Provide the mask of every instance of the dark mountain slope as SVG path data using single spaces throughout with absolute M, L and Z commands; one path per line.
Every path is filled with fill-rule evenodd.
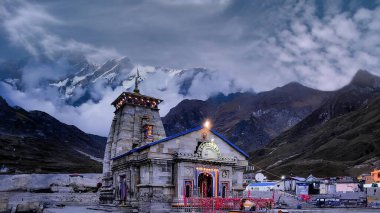
M 288 132 L 276 138 L 270 146 L 276 145 L 278 143 L 288 143 L 287 139 L 293 140 L 293 138 L 296 138 L 305 134 L 306 130 L 307 132 L 309 128 L 317 127 L 321 125 L 334 118 L 341 116 L 345 114 L 356 110 L 368 104 L 369 99 L 380 94 L 380 77 L 373 75 L 366 71 L 358 71 L 350 83 L 346 86 L 334 92 L 328 100 L 320 107 L 295 126 Z M 285 135 L 289 135 L 288 137 L 284 137 Z
M 276 137 L 266 148 L 255 151 L 251 154 L 253 162 L 258 166 L 278 174 L 287 174 L 306 175 L 311 173 L 322 176 L 341 175 L 355 175 L 368 170 L 380 164 L 380 153 L 379 149 L 380 143 L 380 88 L 379 86 L 380 78 L 365 71 L 359 71 L 354 77 L 350 84 L 335 92 L 335 94 L 328 99 L 325 104 L 312 113 L 302 121 L 289 130 Z
M 306 87 L 298 83 L 290 83 L 285 86 L 276 88 L 273 90 L 256 94 L 254 93 L 238 93 L 227 96 L 220 95 L 209 99 L 205 101 L 193 100 L 184 100 L 175 107 L 162 119 L 168 136 L 201 124 L 207 117 L 211 120 L 215 129 L 225 135 L 231 140 L 241 147 L 247 150 L 253 150 L 261 147 L 265 145 L 273 138 L 282 132 L 288 129 L 300 121 L 320 106 L 331 93 L 316 90 Z
M 169 112 L 163 119 L 164 126 L 166 131 L 167 135 L 172 135 L 176 133 L 184 131 L 188 129 L 202 124 L 206 119 L 210 118 L 214 118 L 217 110 L 220 106 L 235 99 L 239 97 L 246 97 L 248 98 L 254 95 L 253 93 L 236 93 L 226 96 L 222 94 L 212 97 L 205 101 L 199 100 L 190 100 L 186 99 L 180 102 L 176 107 L 172 108 Z
M 62 123 L 46 113 L 38 111 L 33 111 L 29 112 L 21 108 L 9 106 L 4 99 L 0 97 L 0 161 L 0 165 L 4 165 L 11 172 L 35 172 L 39 173 L 50 172 L 101 172 L 101 163 L 91 159 L 87 156 L 91 156 L 102 159 L 104 151 L 106 138 L 98 136 L 86 134 L 74 126 Z

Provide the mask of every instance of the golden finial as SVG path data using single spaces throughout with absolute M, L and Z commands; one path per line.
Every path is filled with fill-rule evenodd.
M 135 93 L 139 94 L 139 92 L 140 92 L 138 87 L 139 81 L 140 76 L 138 68 L 137 69 L 137 74 L 135 78 L 135 87 L 133 91 Z

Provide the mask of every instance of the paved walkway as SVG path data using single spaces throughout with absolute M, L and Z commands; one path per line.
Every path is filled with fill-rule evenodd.
M 335 212 L 342 213 L 346 212 L 359 213 L 369 213 L 380 212 L 380 209 L 361 208 L 325 208 L 319 209 L 315 208 L 317 209 L 300 209 L 302 210 L 296 209 L 285 209 L 290 213 L 301 213 L 303 212 L 307 213 L 311 212 L 320 213 L 337 213 Z M 277 209 L 269 211 L 272 213 L 276 213 L 280 210 Z
M 322 209 L 300 209 L 302 210 L 296 209 L 285 209 L 290 213 L 309 213 L 313 212 L 318 213 L 343 213 L 347 212 L 358 213 L 369 213 L 380 212 L 380 209 L 376 209 L 344 208 L 324 208 Z M 71 213 L 75 212 L 86 213 L 117 213 L 126 212 L 124 211 L 113 211 L 101 210 L 97 210 L 91 209 L 95 206 L 65 206 L 67 207 L 59 208 L 49 208 L 44 210 L 44 213 Z M 279 209 L 274 209 L 269 211 L 267 212 L 269 213 L 278 213 Z

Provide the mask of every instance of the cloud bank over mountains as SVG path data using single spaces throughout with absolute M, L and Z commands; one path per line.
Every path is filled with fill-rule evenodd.
M 90 4 L 86 1 L 11 1 L 7 0 L 0 3 L 0 46 L 0 64 L 26 59 L 22 67 L 18 61 L 10 70 L 15 69 L 12 75 L 0 69 L 0 76 L 5 76 L 0 83 L 0 95 L 5 96 L 10 103 L 30 109 L 44 110 L 64 122 L 76 125 L 87 132 L 106 135 L 112 118 L 113 110 L 110 104 L 125 88 L 131 87 L 126 79 L 132 78 L 137 68 L 148 73 L 141 86 L 142 93 L 166 100 L 162 105 L 162 115 L 184 98 L 205 99 L 218 92 L 228 93 L 247 90 L 262 91 L 286 84 L 291 81 L 297 81 L 307 86 L 323 90 L 334 90 L 348 83 L 358 69 L 366 69 L 379 75 L 380 38 L 380 9 L 379 2 L 373 1 L 264 1 L 193 0 L 175 1 L 94 1 Z M 96 70 L 110 60 L 118 60 L 124 56 L 131 59 L 131 67 L 120 69 L 116 75 L 126 77 L 117 84 L 113 85 L 103 78 L 88 84 L 91 89 L 84 89 L 79 86 L 75 87 L 73 96 L 79 99 L 85 95 L 92 97 L 76 105 L 68 103 L 59 88 L 50 86 L 45 82 L 56 83 L 67 79 L 82 79 L 89 74 L 77 69 L 89 66 L 88 70 Z M 173 75 L 177 70 L 193 74 L 185 94 L 181 92 L 186 82 L 182 75 Z M 204 67 L 207 74 L 203 73 L 194 75 L 194 67 Z M 11 79 L 20 79 L 17 86 Z

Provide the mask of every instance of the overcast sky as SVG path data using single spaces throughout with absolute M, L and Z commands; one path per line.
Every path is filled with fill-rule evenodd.
M 114 0 L 110 1 L 98 0 L 75 0 L 53 1 L 49 0 L 27 1 L 1 0 L 0 5 L 0 61 L 44 54 L 53 54 L 57 51 L 68 50 L 80 50 L 93 62 L 100 63 L 106 59 L 123 56 L 129 57 L 134 63 L 175 68 L 205 67 L 218 72 L 222 75 L 227 74 L 234 76 L 236 82 L 243 88 L 259 91 L 268 90 L 292 81 L 297 81 L 307 86 L 323 90 L 334 90 L 348 83 L 358 69 L 365 69 L 380 75 L 380 1 L 341 0 L 309 1 L 235 0 L 158 0 L 154 1 L 132 0 Z
M 127 0 L 104 1 L 100 0 L 31 1 L 27 3 L 3 0 L 0 9 L 1 23 L 5 26 L 0 29 L 0 56 L 3 60 L 9 58 L 17 58 L 23 55 L 58 49 L 82 48 L 92 54 L 94 60 L 99 60 L 103 57 L 119 55 L 127 56 L 137 63 L 176 68 L 205 67 L 223 72 L 234 72 L 242 84 L 251 86 L 257 91 L 269 89 L 290 81 L 299 81 L 309 86 L 328 90 L 337 88 L 346 83 L 357 69 L 362 68 L 378 73 L 380 40 L 378 36 L 380 28 L 380 12 L 378 1 L 338 1 L 263 1 L 248 0 L 244 1 L 214 0 L 159 0 L 155 1 Z M 96 55 L 96 49 L 101 50 Z

